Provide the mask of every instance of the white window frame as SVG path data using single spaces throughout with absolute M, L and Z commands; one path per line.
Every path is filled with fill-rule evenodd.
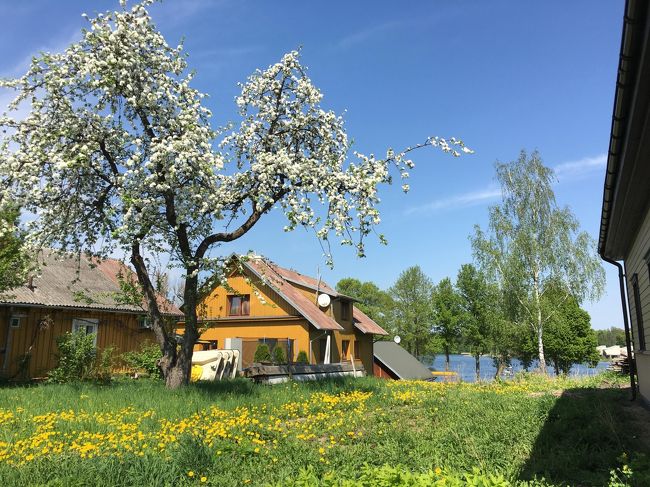
M 147 315 L 138 317 L 138 324 L 140 329 L 152 329 L 151 321 Z
M 9 320 L 10 328 L 17 329 L 15 328 L 20 328 L 21 322 L 21 317 L 16 315 L 12 315 Z
M 74 318 L 72 321 L 72 331 L 73 333 L 79 330 L 84 330 L 87 334 L 94 333 L 94 345 L 97 346 L 97 342 L 98 330 L 99 319 L 90 318 Z M 92 327 L 95 331 L 88 331 L 88 327 Z

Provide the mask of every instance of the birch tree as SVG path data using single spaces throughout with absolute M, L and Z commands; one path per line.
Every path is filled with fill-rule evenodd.
M 545 167 L 537 151 L 528 156 L 523 150 L 518 159 L 509 163 L 496 163 L 496 177 L 501 186 L 502 203 L 489 208 L 489 225 L 485 231 L 477 225 L 471 238 L 475 258 L 484 272 L 497 282 L 503 292 L 507 295 L 511 317 L 518 325 L 526 327 L 534 333 L 540 370 L 546 374 L 546 359 L 544 351 L 544 327 L 556 312 L 553 308 L 545 310 L 543 304 L 544 295 L 551 289 L 560 288 L 562 296 L 561 301 L 574 298 L 577 303 L 598 298 L 602 293 L 604 286 L 604 271 L 597 255 L 594 241 L 586 232 L 580 231 L 579 223 L 568 207 L 561 208 L 557 205 L 552 185 L 555 179 L 552 169 Z
M 468 151 L 459 140 L 432 137 L 402 151 L 388 150 L 384 158 L 352 152 L 342 117 L 321 107 L 322 94 L 311 81 L 297 51 L 290 52 L 266 69 L 255 71 L 242 86 L 236 101 L 241 119 L 233 128 L 213 130 L 204 94 L 192 87 L 192 77 L 182 45 L 171 47 L 154 25 L 147 9 L 151 0 L 129 6 L 122 0 L 120 9 L 92 17 L 80 40 L 59 53 L 46 53 L 34 58 L 25 76 L 1 82 L 0 86 L 16 90 L 16 97 L 0 120 L 4 135 L 0 143 L 0 201 L 12 200 L 38 216 L 28 227 L 31 245 L 105 256 L 120 250 L 132 263 L 146 299 L 152 327 L 162 352 L 161 369 L 168 386 L 177 387 L 188 382 L 193 347 L 197 339 L 197 290 L 206 275 L 217 283 L 223 276 L 224 260 L 214 256 L 215 248 L 241 238 L 276 206 L 287 218 L 286 231 L 302 226 L 313 229 L 319 239 L 354 246 L 358 255 L 364 255 L 364 239 L 380 221 L 378 186 L 398 178 L 407 179 L 413 164 L 407 154 L 418 148 L 433 147 L 455 156 Z M 170 263 L 182 269 L 185 331 L 179 350 L 174 333 L 164 326 L 147 255 L 168 254 Z M 18 108 L 29 106 L 27 116 L 17 117 Z

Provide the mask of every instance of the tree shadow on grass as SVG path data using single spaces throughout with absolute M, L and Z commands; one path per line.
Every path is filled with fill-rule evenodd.
M 364 392 L 376 392 L 381 388 L 381 384 L 370 378 L 336 377 L 322 378 L 324 379 L 296 382 L 306 390 L 314 392 L 321 392 L 336 393 L 357 391 Z
M 221 396 L 231 394 L 229 395 L 244 396 L 259 395 L 258 386 L 253 382 L 249 380 L 241 378 L 237 378 L 235 379 L 231 379 L 219 381 L 201 381 L 190 384 L 191 387 L 205 395 L 216 395 Z
M 648 448 L 648 435 L 639 431 L 639 424 L 650 424 L 650 413 L 638 404 L 630 402 L 630 389 L 610 388 L 606 389 L 571 389 L 563 391 L 549 413 L 520 476 L 520 481 L 543 477 L 548 481 L 578 486 L 608 485 L 611 471 L 621 468 L 625 464 L 636 462 L 639 468 L 631 474 L 631 485 L 649 485 L 648 462 L 644 455 Z

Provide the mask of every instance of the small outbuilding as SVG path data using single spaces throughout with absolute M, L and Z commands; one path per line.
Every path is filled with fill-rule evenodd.
M 414 356 L 395 342 L 391 341 L 378 341 L 374 343 L 374 353 L 373 374 L 377 377 L 396 380 L 434 380 L 431 371 Z

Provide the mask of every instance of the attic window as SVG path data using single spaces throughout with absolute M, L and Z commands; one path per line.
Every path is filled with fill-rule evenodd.
M 246 316 L 250 315 L 250 295 L 232 295 L 228 297 L 228 316 Z
M 350 319 L 350 303 L 345 302 L 341 302 L 341 319 L 346 321 Z

